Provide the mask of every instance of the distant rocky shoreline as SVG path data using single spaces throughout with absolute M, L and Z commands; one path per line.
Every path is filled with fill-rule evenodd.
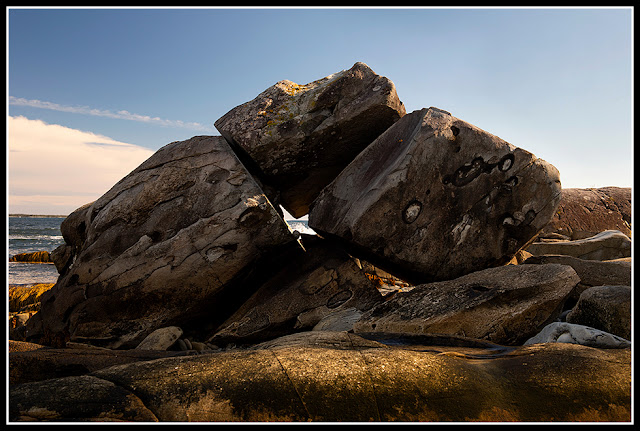
M 534 155 L 434 106 L 407 113 L 390 79 L 377 75 L 363 62 L 303 86 L 284 79 L 214 122 L 222 136 L 199 136 L 165 145 L 102 196 L 72 212 L 60 225 L 65 244 L 49 253 L 60 275 L 56 284 L 29 292 L 13 291 L 10 339 L 10 421 L 405 422 L 630 422 L 631 418 L 631 192 L 630 188 L 562 189 L 558 169 Z M 283 218 L 280 206 L 296 217 L 307 215 L 314 235 L 295 233 Z

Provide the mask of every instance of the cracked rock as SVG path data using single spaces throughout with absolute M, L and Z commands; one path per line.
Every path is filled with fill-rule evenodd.
M 28 321 L 27 336 L 44 344 L 63 347 L 66 341 L 83 342 L 110 348 L 133 348 L 155 329 L 178 324 L 186 332 L 198 328 L 205 315 L 207 324 L 220 323 L 235 303 L 250 295 L 251 278 L 269 274 L 261 265 L 277 267 L 274 263 L 283 253 L 302 249 L 292 233 L 259 186 L 222 137 L 198 136 L 182 142 L 174 142 L 163 147 L 96 201 L 78 209 L 63 222 L 61 230 L 67 246 L 73 252 L 68 261 L 59 264 L 62 271 L 57 283 L 42 299 L 42 308 L 38 318 Z M 218 300 L 223 293 L 225 301 Z
M 268 186 L 265 190 L 275 190 L 273 195 L 269 194 L 270 199 L 277 202 L 274 197 L 279 193 L 280 204 L 296 218 L 307 215 L 309 205 L 324 186 L 331 182 L 350 161 L 379 135 L 406 113 L 404 106 L 397 96 L 394 84 L 388 79 L 374 73 L 366 64 L 358 62 L 351 68 L 304 85 L 284 80 L 268 88 L 254 99 L 234 108 L 215 122 L 215 126 L 220 132 L 235 148 L 238 153 L 246 156 L 247 167 Z

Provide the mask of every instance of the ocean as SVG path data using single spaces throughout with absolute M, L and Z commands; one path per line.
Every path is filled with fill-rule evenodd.
M 50 252 L 64 243 L 60 230 L 60 225 L 66 217 L 52 216 L 9 216 L 8 237 L 8 255 L 7 260 L 14 255 L 27 252 L 46 251 Z M 54 264 L 8 262 L 8 285 L 30 285 L 38 283 L 55 283 L 59 275 Z M 291 229 L 304 233 L 315 234 L 309 227 L 306 220 L 288 220 Z
M 46 251 L 50 252 L 64 243 L 60 230 L 60 224 L 66 217 L 42 216 L 9 216 L 8 231 L 8 259 L 16 254 L 40 251 Z M 8 262 L 8 285 L 29 285 L 39 283 L 55 283 L 59 275 L 54 264 Z

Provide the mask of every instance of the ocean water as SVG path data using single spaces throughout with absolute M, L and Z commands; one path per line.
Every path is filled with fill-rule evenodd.
M 65 218 L 48 216 L 44 217 L 32 216 L 10 216 L 8 230 L 8 255 L 7 260 L 14 255 L 27 252 L 46 251 L 50 252 L 64 243 L 60 230 L 60 225 Z M 8 285 L 29 285 L 39 283 L 56 283 L 58 276 L 58 272 L 53 264 L 8 262 Z M 309 226 L 307 220 L 288 220 L 291 229 L 301 233 L 316 234 Z
M 40 251 L 46 251 L 50 252 L 64 243 L 60 230 L 60 225 L 65 217 L 14 216 L 10 216 L 8 226 L 8 259 L 16 254 Z M 8 283 L 12 285 L 28 285 L 38 283 L 55 283 L 59 275 L 54 264 L 12 262 L 8 262 Z

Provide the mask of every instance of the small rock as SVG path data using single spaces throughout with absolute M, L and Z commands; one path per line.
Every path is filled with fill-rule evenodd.
M 334 312 L 329 314 L 323 318 L 313 327 L 312 331 L 348 331 L 352 329 L 355 322 L 359 320 L 363 313 L 362 311 L 354 307 Z
M 631 311 L 631 287 L 627 286 L 596 286 L 585 290 L 581 295 L 574 309 L 567 315 L 566 322 L 577 324 L 593 327 L 613 334 L 630 341 L 632 328 Z
M 138 350 L 167 350 L 179 339 L 183 332 L 181 328 L 174 326 L 157 329 L 154 331 L 145 338 L 136 348 Z
M 626 348 L 631 346 L 631 343 L 627 340 L 612 334 L 593 328 L 581 325 L 563 322 L 554 322 L 543 328 L 541 332 L 526 341 L 523 345 L 528 345 L 542 343 L 570 343 L 599 348 Z

